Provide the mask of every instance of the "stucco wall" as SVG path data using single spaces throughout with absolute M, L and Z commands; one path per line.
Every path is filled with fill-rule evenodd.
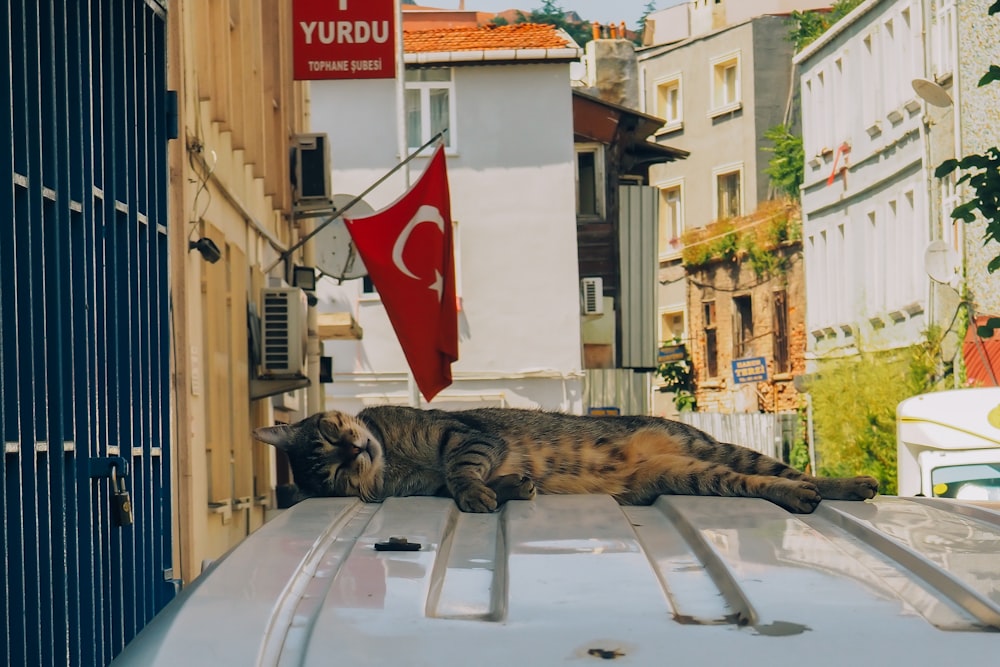
M 930 282 L 923 268 L 924 251 L 931 237 L 926 128 L 923 122 L 924 105 L 913 91 L 910 81 L 924 73 L 921 6 L 917 3 L 883 2 L 867 2 L 796 57 L 801 77 L 803 133 L 806 165 L 802 198 L 807 281 L 808 325 L 811 363 L 838 356 L 903 347 L 920 341 L 929 323 L 952 315 L 930 301 Z M 908 38 L 909 62 L 891 54 L 886 45 L 887 24 L 892 21 L 897 39 Z M 857 91 L 877 84 L 874 105 Z M 865 38 L 874 39 L 876 58 L 867 62 Z M 909 35 L 903 30 L 908 17 L 913 34 Z M 837 153 L 842 145 L 848 148 L 846 155 Z
M 685 228 L 702 227 L 716 218 L 714 170 L 726 165 L 743 164 L 744 213 L 752 213 L 767 193 L 767 177 L 762 172 L 770 155 L 760 149 L 771 144 L 763 138 L 763 131 L 782 122 L 790 84 L 791 46 L 787 41 L 788 23 L 781 17 L 762 17 L 754 21 L 689 40 L 668 48 L 647 50 L 640 54 L 639 63 L 644 88 L 645 112 L 655 113 L 654 99 L 657 82 L 678 73 L 682 78 L 683 129 L 657 136 L 662 143 L 692 152 L 686 160 L 650 167 L 650 183 L 654 185 L 683 178 L 683 203 Z M 709 114 L 711 103 L 712 59 L 735 52 L 740 53 L 741 109 L 713 118 Z
M 447 157 L 453 217 L 457 222 L 457 270 L 462 309 L 459 315 L 460 359 L 453 367 L 455 382 L 431 406 L 475 405 L 480 402 L 580 411 L 582 384 L 571 97 L 567 64 L 458 67 L 454 72 L 456 107 L 454 134 L 457 149 Z M 394 165 L 397 158 L 394 91 L 390 82 L 325 82 L 312 85 L 313 130 L 330 134 L 333 191 L 357 194 Z M 327 404 L 347 411 L 378 402 L 407 402 L 406 364 L 380 301 L 362 297 L 360 279 L 337 286 L 327 281 L 321 293 L 328 309 L 353 311 L 364 331 L 364 340 L 326 342 L 326 353 L 334 356 L 335 382 L 327 387 Z M 403 179 L 397 176 L 365 198 L 377 210 L 404 192 Z M 419 157 L 411 163 L 414 179 L 421 172 L 427 160 Z
M 958 21 L 958 64 L 960 89 L 957 96 L 961 127 L 961 155 L 984 152 L 989 147 L 1000 146 L 1000 83 L 993 83 L 981 88 L 977 86 L 979 80 L 989 69 L 991 65 L 1000 65 L 1000 15 L 987 15 L 991 0 L 964 0 L 957 3 Z M 966 226 L 966 278 L 979 314 L 1000 315 L 1000 276 L 988 274 L 988 262 L 1000 254 L 1000 244 L 993 242 L 983 245 L 985 222 L 977 221 Z M 967 188 L 963 193 L 963 202 L 972 195 Z

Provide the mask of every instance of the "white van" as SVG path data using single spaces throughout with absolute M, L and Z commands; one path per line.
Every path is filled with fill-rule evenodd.
M 956 498 L 965 500 L 1000 501 L 1000 387 L 960 389 L 919 395 L 901 402 L 897 409 L 898 489 L 899 495 Z
M 510 502 L 494 514 L 464 514 L 448 498 L 393 498 L 376 505 L 348 498 L 313 498 L 280 513 L 195 580 L 149 624 L 113 663 L 114 667 L 428 666 L 541 667 L 589 664 L 784 667 L 842 667 L 846 664 L 928 666 L 997 665 L 1000 651 L 1000 512 L 949 499 L 880 497 L 865 502 L 823 501 L 811 515 L 791 514 L 764 499 L 662 496 L 652 506 L 622 507 L 604 495 L 550 496 Z

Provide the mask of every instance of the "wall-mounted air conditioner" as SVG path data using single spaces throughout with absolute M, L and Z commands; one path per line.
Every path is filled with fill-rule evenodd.
M 261 330 L 261 356 L 262 376 L 271 378 L 284 377 L 306 377 L 307 319 L 307 298 L 305 292 L 298 288 L 262 288 Z
M 603 279 L 599 277 L 589 277 L 581 279 L 581 314 L 586 315 L 598 315 L 603 314 Z
M 304 210 L 320 208 L 328 208 L 332 206 L 332 197 L 330 181 L 330 165 L 328 136 L 324 133 L 297 134 L 293 137 L 291 160 L 291 176 L 293 187 L 293 202 L 296 210 Z

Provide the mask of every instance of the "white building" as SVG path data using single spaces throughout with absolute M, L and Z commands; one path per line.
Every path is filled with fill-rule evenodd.
M 406 32 L 407 153 L 445 126 L 448 130 L 447 160 L 455 234 L 457 284 L 461 307 L 459 314 L 460 360 L 452 366 L 454 383 L 431 402 L 430 407 L 514 406 L 581 412 L 583 380 L 580 327 L 580 286 L 576 247 L 575 166 L 569 65 L 581 55 L 577 44 L 551 26 L 511 25 Z M 334 193 L 359 194 L 402 159 L 396 87 L 393 80 L 315 82 L 312 87 L 312 129 L 329 135 Z M 418 402 L 408 380 L 408 367 L 377 293 L 368 291 L 363 279 L 348 280 L 339 285 L 328 279 L 320 281 L 320 311 L 351 312 L 364 331 L 361 341 L 327 341 L 325 353 L 334 356 L 334 382 L 326 387 L 326 406 L 352 412 L 370 404 Z M 364 199 L 376 210 L 384 208 L 406 190 L 404 176 L 398 173 Z M 412 179 L 420 174 L 427 160 L 421 156 L 410 163 Z
M 766 15 L 786 15 L 794 11 L 804 11 L 829 8 L 833 3 L 820 0 L 690 0 L 652 13 L 647 16 L 643 38 L 643 46 L 666 44 L 706 33 L 756 17 Z
M 919 0 L 867 0 L 794 58 L 801 76 L 805 177 L 802 193 L 809 333 L 807 359 L 814 366 L 825 358 L 899 348 L 919 342 L 929 324 L 949 315 L 937 311 L 924 265 L 924 251 L 934 235 L 928 184 L 934 170 L 927 157 L 925 103 L 913 92 L 912 79 L 925 76 L 922 8 Z

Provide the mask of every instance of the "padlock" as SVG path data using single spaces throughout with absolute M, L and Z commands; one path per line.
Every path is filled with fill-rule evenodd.
M 119 479 L 116 474 L 116 469 L 112 467 L 111 483 L 112 493 L 112 513 L 115 524 L 118 527 L 129 526 L 133 524 L 133 517 L 132 506 L 129 493 L 127 490 L 124 477 Z

